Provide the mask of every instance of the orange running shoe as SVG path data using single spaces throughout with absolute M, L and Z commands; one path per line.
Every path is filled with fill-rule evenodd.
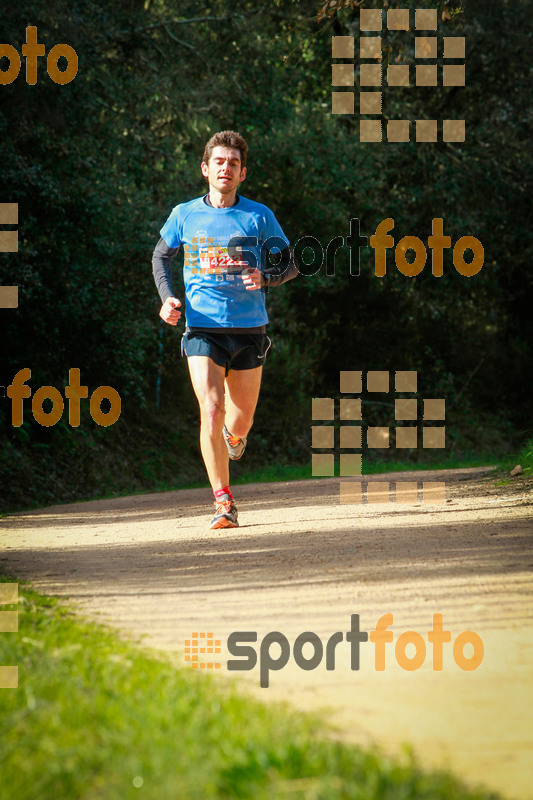
M 247 437 L 240 438 L 232 436 L 224 425 L 223 431 L 223 435 L 228 451 L 230 459 L 237 460 L 241 458 L 245 450 L 247 442 Z
M 239 526 L 237 508 L 234 501 L 229 495 L 223 494 L 214 504 L 216 509 L 215 514 L 210 524 L 210 529 L 215 529 Z

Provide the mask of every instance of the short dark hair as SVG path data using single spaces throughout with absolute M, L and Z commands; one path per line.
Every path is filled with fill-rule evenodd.
M 240 154 L 241 162 L 241 169 L 245 167 L 247 158 L 248 146 L 244 138 L 238 132 L 230 130 L 224 130 L 216 133 L 210 138 L 205 147 L 203 157 L 203 162 L 208 163 L 213 151 L 215 147 L 220 146 L 238 150 Z

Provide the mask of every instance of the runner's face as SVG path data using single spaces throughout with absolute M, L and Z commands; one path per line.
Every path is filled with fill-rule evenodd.
M 246 168 L 241 168 L 241 161 L 240 154 L 238 150 L 221 146 L 216 146 L 213 151 L 208 163 L 202 162 L 201 167 L 203 176 L 208 179 L 210 187 L 218 191 L 222 194 L 230 193 L 235 191 L 240 183 L 246 177 Z

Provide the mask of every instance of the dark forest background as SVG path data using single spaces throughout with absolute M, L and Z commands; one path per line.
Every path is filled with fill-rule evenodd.
M 80 428 L 69 427 L 67 410 L 54 428 L 37 425 L 27 399 L 23 426 L 11 426 L 11 401 L 0 395 L 0 496 L 4 509 L 205 480 L 198 444 L 198 412 L 179 345 L 183 322 L 176 331 L 158 320 L 159 300 L 151 274 L 151 253 L 171 207 L 205 192 L 199 166 L 205 142 L 216 129 L 236 128 L 249 140 L 249 172 L 241 193 L 271 206 L 291 241 L 313 234 L 324 246 L 335 236 L 348 236 L 350 218 L 360 218 L 362 234 L 371 236 L 382 218 L 393 217 L 395 241 L 412 234 L 427 242 L 433 217 L 441 217 L 452 244 L 463 235 L 477 236 L 485 248 L 485 267 L 471 279 L 457 274 L 448 249 L 442 279 L 431 276 L 429 249 L 426 269 L 414 279 L 398 273 L 390 250 L 386 277 L 373 276 L 373 250 L 361 250 L 361 275 L 350 275 L 346 248 L 338 255 L 334 275 L 303 276 L 268 294 L 274 348 L 265 375 L 246 467 L 310 463 L 311 397 L 338 395 L 339 369 L 419 370 L 419 396 L 447 398 L 447 452 L 457 457 L 476 452 L 499 457 L 531 437 L 533 282 L 531 264 L 531 9 L 528 0 L 471 1 L 439 4 L 439 35 L 466 36 L 466 88 L 384 89 L 384 118 L 466 118 L 466 143 L 359 143 L 359 116 L 331 115 L 331 35 L 359 35 L 359 8 L 333 1 L 323 13 L 317 1 L 213 2 L 23 0 L 5 5 L 0 21 L 0 40 L 21 50 L 27 25 L 36 25 L 47 52 L 57 43 L 68 43 L 79 53 L 79 73 L 69 85 L 59 86 L 46 75 L 46 58 L 39 58 L 38 85 L 26 85 L 24 60 L 19 78 L 0 88 L 0 202 L 19 203 L 19 253 L 0 255 L 0 285 L 19 285 L 19 309 L 0 309 L 2 359 L 0 385 L 8 386 L 19 368 L 30 367 L 32 391 L 45 384 L 64 390 L 70 367 L 78 367 L 90 393 L 101 384 L 116 387 L 122 398 L 122 416 L 111 428 L 98 428 L 83 400 Z M 383 32 L 383 63 L 414 63 L 413 34 Z M 392 425 L 394 407 L 370 404 L 367 421 Z M 434 7 L 437 2 L 374 2 L 362 7 Z M 175 291 L 182 299 L 179 255 L 175 260 Z M 427 458 L 429 453 L 414 451 L 409 458 Z

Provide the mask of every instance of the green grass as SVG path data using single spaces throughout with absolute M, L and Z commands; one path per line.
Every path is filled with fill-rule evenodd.
M 363 474 L 379 474 L 391 472 L 451 469 L 482 466 L 495 466 L 497 462 L 492 454 L 467 454 L 462 457 L 449 455 L 426 461 L 420 461 L 377 459 L 371 460 L 367 458 L 363 459 Z M 277 465 L 269 466 L 261 470 L 244 471 L 231 481 L 232 484 L 302 480 L 312 478 L 310 461 L 302 465 Z
M 407 754 L 402 762 L 334 741 L 328 735 L 325 721 L 290 711 L 277 704 L 265 705 L 238 693 L 222 675 L 215 678 L 173 666 L 165 656 L 140 650 L 107 630 L 83 620 L 54 598 L 41 596 L 19 582 L 19 632 L 0 636 L 0 663 L 19 666 L 19 688 L 0 690 L 2 773 L 0 797 L 21 800 L 200 800 L 237 798 L 315 800 L 496 800 L 498 794 L 468 790 L 450 774 L 422 772 Z M 0 577 L 0 581 L 13 582 L 12 578 Z
M 364 474 L 379 474 L 391 472 L 451 469 L 484 466 L 497 466 L 497 461 L 492 454 L 467 454 L 462 457 L 452 456 L 443 456 L 434 460 L 423 461 L 395 460 L 364 460 Z M 245 465 L 238 465 L 239 473 L 231 475 L 231 485 L 237 485 L 251 483 L 281 482 L 312 479 L 322 477 L 312 475 L 310 459 L 308 463 L 297 465 L 283 464 L 269 465 L 261 469 L 246 469 Z M 207 488 L 209 484 L 206 476 L 205 481 L 195 482 L 164 483 L 158 485 L 156 491 L 171 491 L 188 488 Z M 120 495 L 107 494 L 106 498 L 116 497 Z M 234 470 L 236 465 L 231 465 Z
M 508 476 L 499 482 L 503 485 L 509 483 L 514 479 L 509 477 L 509 473 L 515 466 L 520 465 L 523 470 L 521 478 L 533 478 L 533 437 L 530 437 L 525 443 L 516 457 L 504 459 L 499 465 L 499 474 Z
M 367 458 L 363 461 L 364 474 L 379 474 L 391 472 L 451 469 L 492 465 L 497 469 L 497 461 L 492 454 L 481 454 L 467 453 L 461 456 L 444 455 L 431 460 L 420 461 L 375 459 L 371 460 Z M 232 465 L 231 486 L 252 483 L 284 482 L 313 479 L 320 479 L 321 476 L 312 476 L 311 461 L 294 465 L 288 464 L 269 465 L 261 469 L 248 469 L 245 464 Z M 209 483 L 206 476 L 204 480 L 157 481 L 151 488 L 136 489 L 132 487 L 119 491 L 100 492 L 97 499 L 91 495 L 90 500 L 99 499 L 103 500 L 158 492 L 175 491 L 182 489 L 209 488 Z M 58 505 L 84 501 L 84 499 L 66 500 Z M 38 506 L 31 504 L 23 510 L 30 510 Z M 0 512 L 0 517 L 5 516 L 7 512 Z M 18 506 L 12 510 L 20 510 Z M 338 473 L 338 464 L 335 471 Z

